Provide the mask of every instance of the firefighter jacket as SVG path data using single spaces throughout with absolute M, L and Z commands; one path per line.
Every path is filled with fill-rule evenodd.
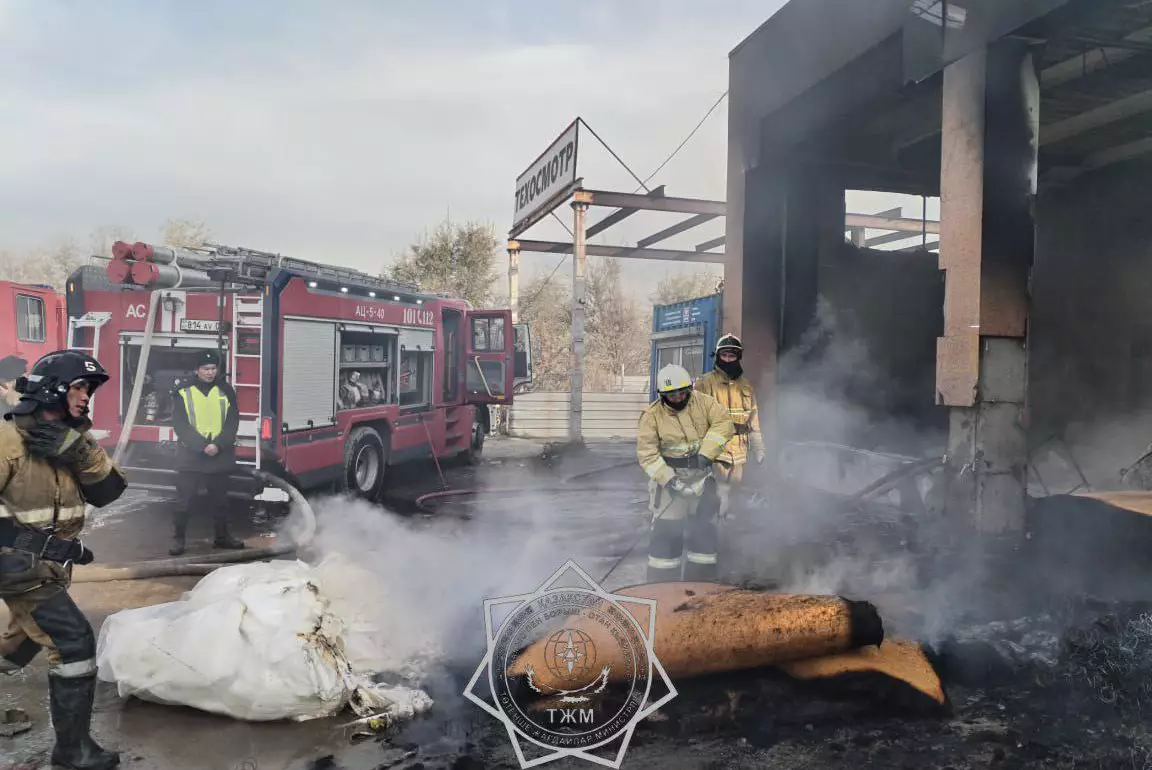
M 55 527 L 54 535 L 71 540 L 82 530 L 85 518 L 85 504 L 90 503 L 98 507 L 111 503 L 121 495 L 127 485 L 124 474 L 103 449 L 86 432 L 91 426 L 87 422 L 76 430 L 83 432 L 85 445 L 74 468 L 66 468 L 42 458 L 29 456 L 25 450 L 22 432 L 36 421 L 36 417 L 28 415 L 0 422 L 0 517 L 15 519 L 18 523 L 39 529 Z
M 676 412 L 658 399 L 645 409 L 639 420 L 637 446 L 638 461 L 651 480 L 662 486 L 667 485 L 677 474 L 673 467 L 687 466 L 696 453 L 714 461 L 721 453 L 725 445 L 734 436 L 734 426 L 726 411 L 715 398 L 703 393 L 693 393 L 684 409 Z
M 734 380 L 721 370 L 715 369 L 697 379 L 694 387 L 697 391 L 714 397 L 726 410 L 735 426 L 736 435 L 725 447 L 719 458 L 723 463 L 740 464 L 747 462 L 749 450 L 758 455 L 763 453 L 764 447 L 755 392 L 752 385 L 745 375 Z
M 197 381 L 178 390 L 174 396 L 172 423 L 179 442 L 178 462 L 183 470 L 213 472 L 228 470 L 235 462 L 234 449 L 239 423 L 235 392 L 229 384 L 218 382 L 207 384 Z M 205 455 L 204 449 L 210 444 L 215 444 L 220 452 L 214 456 Z

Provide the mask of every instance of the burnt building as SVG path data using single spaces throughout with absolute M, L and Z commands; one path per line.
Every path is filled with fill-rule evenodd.
M 842 376 L 834 396 L 878 420 L 893 418 L 917 435 L 938 435 L 956 480 L 957 495 L 983 532 L 1012 532 L 1023 522 L 1030 452 L 1038 443 L 1078 426 L 1136 415 L 1152 406 L 1152 221 L 1148 188 L 1152 167 L 1152 2 L 1134 0 L 792 0 L 731 52 L 726 253 L 725 326 L 744 335 L 749 359 L 760 361 L 758 388 L 769 403 L 838 340 L 860 346 L 868 374 Z M 855 189 L 940 196 L 939 255 L 923 251 L 876 251 L 845 239 L 845 191 Z M 784 411 L 774 423 L 778 436 L 804 438 L 805 426 Z

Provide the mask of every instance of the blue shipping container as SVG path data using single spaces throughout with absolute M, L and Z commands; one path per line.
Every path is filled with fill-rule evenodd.
M 655 381 L 657 372 L 665 365 L 678 364 L 685 367 L 694 378 L 713 369 L 713 353 L 719 334 L 721 315 L 721 293 L 665 305 L 654 306 L 650 356 L 650 400 L 656 400 Z

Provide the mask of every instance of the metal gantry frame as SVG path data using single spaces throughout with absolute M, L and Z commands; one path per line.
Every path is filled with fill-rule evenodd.
M 550 204 L 511 230 L 507 240 L 509 301 L 513 323 L 519 323 L 519 274 L 521 253 L 572 254 L 572 327 L 569 442 L 582 442 L 582 414 L 585 284 L 586 257 L 593 256 L 727 265 L 727 253 L 713 250 L 725 245 L 724 235 L 697 244 L 693 250 L 653 248 L 656 244 L 726 216 L 726 201 L 666 196 L 663 184 L 646 194 L 587 189 L 579 178 L 574 184 Z M 845 229 L 862 248 L 940 233 L 940 222 L 900 217 L 901 209 L 892 209 L 874 214 L 845 214 Z M 637 241 L 635 246 L 588 245 L 587 239 L 602 233 L 640 211 L 651 211 L 689 216 Z M 573 211 L 573 243 L 519 238 L 570 198 Z M 612 208 L 616 210 L 589 226 L 586 213 L 590 207 Z M 885 230 L 888 234 L 865 239 L 865 230 Z M 926 242 L 915 249 L 935 248 L 937 242 Z

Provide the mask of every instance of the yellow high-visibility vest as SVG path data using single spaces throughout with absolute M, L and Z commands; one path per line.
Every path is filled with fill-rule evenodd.
M 228 409 L 228 399 L 215 384 L 210 391 L 206 394 L 193 385 L 180 390 L 190 425 L 203 437 L 210 440 L 219 436 L 222 432 Z

